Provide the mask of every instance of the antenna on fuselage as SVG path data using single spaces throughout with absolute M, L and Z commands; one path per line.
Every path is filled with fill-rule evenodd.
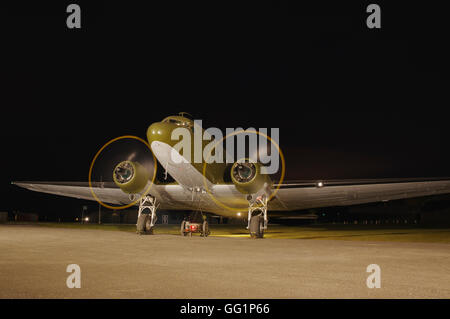
M 179 112 L 179 116 L 186 117 L 186 118 L 193 119 L 193 117 L 190 113 L 184 112 Z M 187 115 L 189 116 L 186 116 Z

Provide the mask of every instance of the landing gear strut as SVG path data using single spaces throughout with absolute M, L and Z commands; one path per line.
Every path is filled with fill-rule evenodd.
M 267 195 L 262 195 L 253 200 L 249 197 L 248 225 L 247 228 L 249 231 L 251 238 L 264 238 L 264 232 L 267 228 L 268 223 L 267 210 Z
M 141 197 L 139 206 L 138 217 L 136 226 L 137 228 L 136 233 L 141 235 L 144 234 L 153 234 L 153 229 L 157 219 L 156 211 L 159 205 L 156 201 L 156 198 L 148 195 Z

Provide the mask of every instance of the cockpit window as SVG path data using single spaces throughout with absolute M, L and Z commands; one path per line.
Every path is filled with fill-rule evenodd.
M 181 121 L 180 121 L 173 119 L 167 119 L 167 122 L 169 123 L 178 124 L 176 125 L 181 125 Z
M 166 118 L 163 122 L 175 124 L 178 126 L 184 127 L 188 127 L 188 128 L 192 127 L 192 124 L 190 122 L 186 121 L 182 121 L 177 119 L 171 118 Z

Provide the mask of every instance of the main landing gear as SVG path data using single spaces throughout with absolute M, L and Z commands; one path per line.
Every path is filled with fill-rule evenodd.
M 153 234 L 153 229 L 157 219 L 156 211 L 159 204 L 157 204 L 156 198 L 149 195 L 141 197 L 140 201 L 138 214 L 138 218 L 136 226 L 136 233 L 141 235 L 144 234 Z
M 267 210 L 267 195 L 260 195 L 254 201 L 250 195 L 248 198 L 249 203 L 248 220 L 248 224 L 247 228 L 249 231 L 251 238 L 264 238 L 264 232 L 267 228 L 268 223 Z

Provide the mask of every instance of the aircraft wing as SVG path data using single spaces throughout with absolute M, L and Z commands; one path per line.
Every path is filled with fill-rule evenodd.
M 194 194 L 185 187 L 178 184 L 163 185 L 153 184 L 149 190 L 149 194 L 157 198 L 160 204 L 160 209 L 173 210 L 196 210 L 201 207 L 204 211 L 219 213 L 224 210 L 213 202 L 207 193 L 198 194 Z M 11 184 L 33 191 L 93 201 L 96 201 L 87 182 L 66 182 L 18 181 Z M 92 182 L 92 190 L 98 199 L 105 203 L 117 206 L 127 205 L 132 202 L 127 193 L 125 193 L 112 182 Z M 234 185 L 225 185 L 233 190 L 234 190 Z M 139 202 L 134 205 L 138 206 Z M 233 196 L 237 195 L 233 192 Z M 227 196 L 230 193 L 226 192 Z
M 63 196 L 94 201 L 95 199 L 92 194 L 88 182 L 34 182 L 13 182 L 14 185 L 33 191 Z M 149 193 L 159 199 L 161 204 L 161 208 L 166 209 L 190 209 L 192 202 L 192 195 L 179 185 L 152 185 Z M 119 206 L 128 204 L 132 202 L 127 194 L 125 193 L 112 182 L 92 182 L 92 188 L 98 199 L 105 203 Z
M 276 210 L 295 210 L 334 206 L 345 206 L 368 203 L 435 195 L 450 193 L 450 178 L 435 178 L 433 179 L 383 179 L 361 180 L 335 180 L 315 182 L 309 181 L 288 182 L 281 185 L 274 185 L 274 188 L 280 186 L 278 191 L 273 201 L 269 203 L 269 209 Z
M 442 179 L 386 179 L 364 180 L 339 180 L 321 181 L 322 185 L 315 181 L 303 181 L 287 182 L 280 185 L 275 184 L 273 188 L 280 187 L 275 197 L 267 204 L 270 211 L 287 211 L 334 206 L 344 206 L 367 203 L 426 196 L 450 193 L 450 178 Z M 188 210 L 201 208 L 205 211 L 223 215 L 232 215 L 214 202 L 207 193 L 195 194 L 178 185 L 153 185 L 149 192 L 160 201 L 162 209 L 183 209 Z M 73 182 L 13 182 L 18 186 L 34 191 L 89 200 L 94 200 L 87 183 Z M 127 194 L 123 192 L 113 183 L 93 183 L 93 190 L 99 199 L 106 203 L 118 205 L 123 205 L 131 202 Z M 246 203 L 245 196 L 237 191 L 233 185 L 214 185 L 211 190 L 217 200 L 233 207 L 245 207 Z
M 34 191 L 39 192 L 87 200 L 95 200 L 92 195 L 88 183 L 82 182 L 38 182 L 34 181 L 30 182 L 25 181 L 23 182 L 13 182 L 14 185 Z M 101 200 L 107 203 L 119 205 L 126 202 L 129 202 L 128 196 L 123 192 L 113 183 L 103 182 L 105 183 L 93 183 L 92 186 L 95 193 Z

